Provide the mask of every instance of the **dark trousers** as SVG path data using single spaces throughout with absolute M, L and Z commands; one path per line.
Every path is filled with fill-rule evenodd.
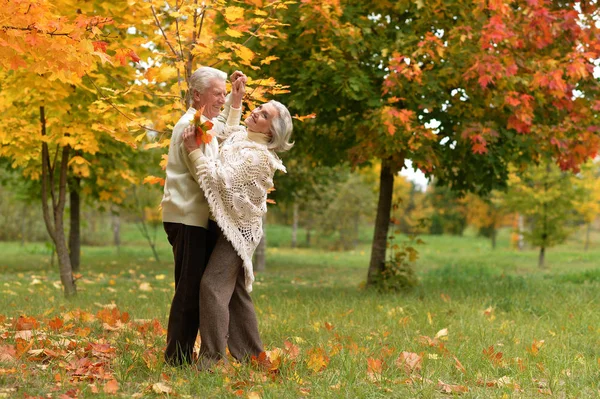
M 172 246 L 175 264 L 175 291 L 170 310 L 167 333 L 167 345 L 164 356 L 166 362 L 172 365 L 179 365 L 193 362 L 193 349 L 199 329 L 200 315 L 200 282 L 213 249 L 215 245 L 218 232 L 218 226 L 210 220 L 208 229 L 200 227 L 168 222 L 163 223 L 169 242 Z
M 232 356 L 240 361 L 247 360 L 251 356 L 258 356 L 264 349 L 259 335 L 258 324 L 252 300 L 245 288 L 245 274 L 242 260 L 219 229 L 217 240 L 200 284 L 200 328 L 201 340 L 199 368 L 208 368 L 217 361 L 225 358 L 227 345 Z

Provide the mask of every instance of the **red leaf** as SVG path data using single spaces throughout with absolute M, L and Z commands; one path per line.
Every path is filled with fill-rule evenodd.
M 94 41 L 93 43 L 94 51 L 98 51 L 99 50 L 105 53 L 107 49 L 108 43 L 104 41 Z
M 142 60 L 140 58 L 133 50 L 130 50 L 129 53 L 129 55 L 132 61 L 136 63 L 137 63 Z

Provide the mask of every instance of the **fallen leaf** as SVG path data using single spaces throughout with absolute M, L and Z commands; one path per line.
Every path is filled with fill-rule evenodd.
M 448 330 L 449 329 L 445 328 L 436 333 L 435 338 L 440 338 L 449 336 L 448 335 Z
M 288 341 L 284 341 L 285 351 L 289 358 L 292 360 L 296 359 L 299 355 L 300 351 L 299 347 Z M 600 363 L 600 358 L 599 360 L 599 365 Z
M 329 358 L 325 352 L 322 348 L 314 348 L 307 351 L 308 358 L 306 361 L 308 368 L 315 372 L 319 372 L 325 369 L 329 362 Z
M 158 394 L 169 394 L 172 392 L 172 388 L 165 384 L 161 382 L 157 382 L 152 385 L 152 391 Z
M 114 379 L 110 380 L 103 386 L 103 392 L 109 394 L 115 394 L 119 389 L 119 383 Z
M 144 282 L 140 284 L 138 288 L 140 291 L 149 292 L 153 290 L 149 282 Z
M 409 374 L 420 371 L 422 366 L 422 357 L 416 353 L 414 353 L 403 351 L 400 355 L 396 361 L 396 365 L 399 367 L 403 367 L 406 373 Z
M 444 393 L 450 394 L 455 393 L 465 393 L 469 391 L 468 387 L 460 385 L 454 385 L 445 383 L 440 380 L 438 380 L 438 386 L 437 384 L 438 389 L 442 391 Z
M 453 357 L 455 361 L 455 365 L 456 369 L 465 374 L 466 370 L 462 364 L 455 355 Z

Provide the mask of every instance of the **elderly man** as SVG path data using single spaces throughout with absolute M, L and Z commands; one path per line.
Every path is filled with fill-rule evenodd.
M 192 107 L 185 113 L 174 127 L 169 149 L 162 207 L 163 223 L 169 242 L 172 246 L 175 263 L 175 291 L 169 315 L 165 361 L 173 366 L 193 362 L 193 350 L 199 327 L 199 291 L 201 278 L 215 243 L 214 234 L 210 234 L 210 229 L 217 231 L 216 223 L 209 220 L 209 209 L 207 201 L 197 181 L 195 168 L 189 159 L 182 140 L 184 129 L 189 126 L 197 110 L 204 110 L 200 121 L 205 122 L 211 120 L 214 125 L 212 132 L 217 135 L 224 130 L 226 125 L 234 126 L 240 123 L 242 100 L 246 76 L 238 70 L 231 75 L 232 91 L 226 104 L 226 83 L 227 75 L 222 71 L 208 67 L 201 67 L 192 74 L 190 81 L 190 90 L 192 97 Z M 201 147 L 204 152 L 218 151 L 217 139 L 213 138 L 211 142 Z M 224 110 L 220 113 L 221 109 L 225 104 Z

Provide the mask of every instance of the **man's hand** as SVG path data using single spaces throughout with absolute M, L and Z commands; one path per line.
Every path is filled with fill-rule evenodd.
M 246 75 L 245 75 L 240 71 L 235 71 L 230 77 L 232 89 L 231 90 L 232 107 L 237 109 L 241 108 L 243 97 L 245 93 L 245 86 L 247 79 Z
M 195 127 L 191 125 L 187 126 L 189 127 L 186 127 L 182 136 L 184 145 L 188 153 L 190 153 L 198 148 L 199 148 L 199 146 L 196 141 L 196 138 Z

